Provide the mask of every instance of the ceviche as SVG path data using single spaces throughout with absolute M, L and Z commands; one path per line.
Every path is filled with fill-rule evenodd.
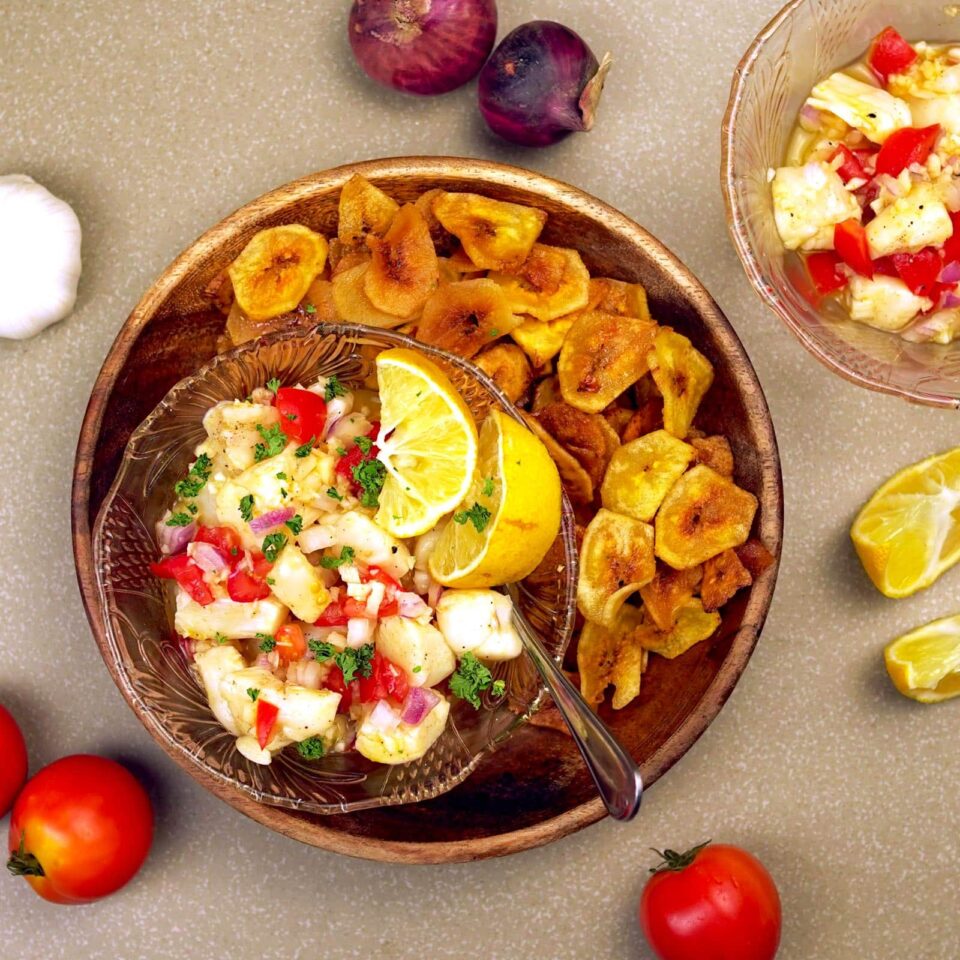
M 801 110 L 783 166 L 771 174 L 775 222 L 785 248 L 800 252 L 818 295 L 837 298 L 853 320 L 919 342 L 951 343 L 960 333 L 960 60 L 960 44 L 909 43 L 891 26 L 876 36 L 864 58 L 817 83 Z

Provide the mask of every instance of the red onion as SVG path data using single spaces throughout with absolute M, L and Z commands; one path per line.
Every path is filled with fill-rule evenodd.
M 404 723 L 415 726 L 422 722 L 426 717 L 440 701 L 440 696 L 434 691 L 428 688 L 412 686 L 408 692 L 401 709 L 400 720 Z
M 254 519 L 249 522 L 249 526 L 252 532 L 258 534 L 267 532 L 281 525 L 294 516 L 295 510 L 291 507 L 269 511 Z
M 431 581 L 428 593 L 427 601 L 431 608 L 436 608 L 437 605 L 443 592 L 443 587 L 435 581 Z
M 327 414 L 323 434 L 325 439 L 340 420 L 352 411 L 353 403 L 353 394 L 348 394 L 344 396 L 333 398 L 327 405 Z
M 495 0 L 354 0 L 348 22 L 349 39 L 356 61 L 372 79 L 386 86 L 411 94 L 430 95 L 445 93 L 461 86 L 475 76 L 489 55 L 495 41 L 497 26 L 497 9 Z
M 417 593 L 402 591 L 396 593 L 396 599 L 398 603 L 398 611 L 400 616 L 407 618 L 415 619 L 425 614 L 429 613 L 430 608 Z
M 526 23 L 515 29 L 503 39 L 481 72 L 479 80 L 479 105 L 485 120 L 492 131 L 509 141 L 530 146 L 547 146 L 576 131 L 589 131 L 593 126 L 596 110 L 611 61 L 608 53 L 600 63 L 579 35 L 559 23 L 544 20 Z
M 951 291 L 944 296 L 943 307 L 952 309 L 960 306 L 960 297 L 956 293 Z
M 229 569 L 228 559 L 213 545 L 205 542 L 193 542 L 188 548 L 188 553 L 193 561 L 205 572 L 221 573 Z
M 197 532 L 197 525 L 195 521 L 185 526 L 168 526 L 166 521 L 173 515 L 168 510 L 156 525 L 156 535 L 161 552 L 165 555 L 172 555 L 180 553 L 191 541 Z
M 940 282 L 950 284 L 960 282 L 960 262 L 955 261 L 946 265 L 942 270 L 939 278 Z

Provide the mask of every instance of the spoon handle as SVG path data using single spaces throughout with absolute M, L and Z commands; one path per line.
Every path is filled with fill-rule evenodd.
M 608 812 L 615 820 L 628 821 L 637 814 L 641 801 L 643 788 L 641 773 L 633 760 L 585 701 L 545 649 L 541 639 L 519 607 L 517 595 L 512 587 L 510 591 L 513 601 L 513 619 L 524 646 L 569 728 L 593 778 Z

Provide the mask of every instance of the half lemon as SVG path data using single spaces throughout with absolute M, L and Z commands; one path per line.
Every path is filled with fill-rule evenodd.
M 960 694 L 960 614 L 934 621 L 905 634 L 889 644 L 884 653 L 887 671 L 899 692 L 912 699 L 926 703 L 940 702 Z

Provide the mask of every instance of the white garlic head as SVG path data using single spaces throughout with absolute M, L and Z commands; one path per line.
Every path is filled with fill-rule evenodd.
M 20 174 L 0 176 L 0 337 L 24 340 L 69 315 L 75 303 L 81 268 L 81 228 L 73 208 L 28 176 Z

